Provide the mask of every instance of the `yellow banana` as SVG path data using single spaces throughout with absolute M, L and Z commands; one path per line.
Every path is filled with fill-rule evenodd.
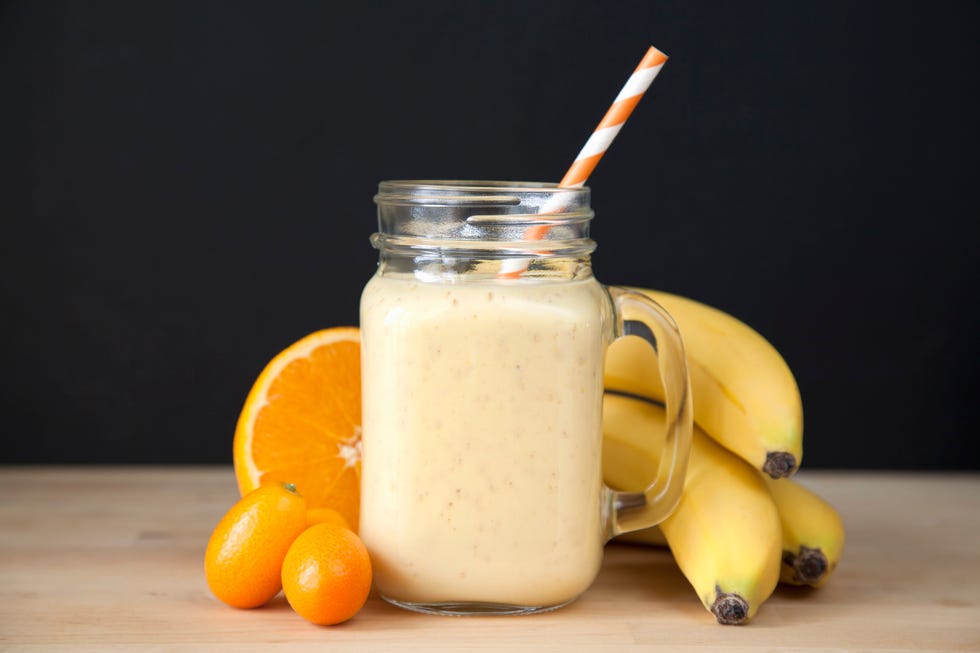
M 839 561 L 844 544 L 845 534 L 843 523 L 837 511 L 823 499 L 804 486 L 789 479 L 774 480 L 765 478 L 778 509 L 782 525 L 782 554 L 781 581 L 785 583 L 818 587 L 825 583 Z
M 722 624 L 741 624 L 751 619 L 776 586 L 780 575 L 781 541 L 779 517 L 771 495 L 760 475 L 742 460 L 728 452 L 696 428 L 683 492 L 677 509 L 659 526 L 678 564 L 706 607 Z M 604 399 L 603 433 L 606 444 L 603 451 L 603 471 L 606 482 L 614 488 L 630 491 L 641 490 L 653 478 L 658 460 L 650 451 L 659 451 L 665 428 L 664 410 L 651 402 L 606 392 Z
M 789 476 L 796 471 L 802 459 L 802 405 L 799 391 L 792 372 L 776 349 L 757 332 L 731 315 L 687 298 L 647 289 L 637 289 L 663 306 L 676 320 L 683 340 L 690 372 L 695 422 L 708 434 L 724 446 L 773 478 Z M 635 338 L 624 338 L 614 343 L 609 349 L 605 371 L 605 388 L 662 401 L 663 395 L 658 376 L 650 371 L 657 369 L 649 348 Z

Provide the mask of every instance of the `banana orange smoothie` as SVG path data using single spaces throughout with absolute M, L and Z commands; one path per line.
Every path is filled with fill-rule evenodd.
M 601 285 L 592 278 L 557 283 L 522 279 L 513 281 L 475 280 L 454 284 L 421 282 L 408 275 L 377 275 L 368 283 L 361 300 L 364 456 L 360 533 L 371 554 L 376 584 L 382 594 L 415 603 L 479 602 L 541 606 L 559 605 L 581 594 L 598 572 L 604 539 L 600 509 L 602 368 L 609 324 Z

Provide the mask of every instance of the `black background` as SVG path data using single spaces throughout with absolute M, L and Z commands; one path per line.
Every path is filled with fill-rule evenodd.
M 773 341 L 798 375 L 806 414 L 806 468 L 980 468 L 978 440 L 978 101 L 978 2 L 470 2 L 422 3 L 242 2 L 0 2 L 0 406 L 3 462 L 229 462 L 232 432 L 246 392 L 266 361 L 290 342 L 320 327 L 357 323 L 357 299 L 377 260 L 367 238 L 375 226 L 372 194 L 384 178 L 460 178 L 558 180 L 651 42 L 672 57 L 592 177 L 596 275 L 606 283 L 650 286 L 694 297 L 740 317 Z

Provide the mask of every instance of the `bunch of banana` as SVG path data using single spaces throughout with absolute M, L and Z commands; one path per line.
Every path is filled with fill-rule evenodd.
M 639 289 L 670 311 L 680 328 L 690 369 L 696 427 L 685 485 L 677 509 L 658 527 L 621 537 L 629 541 L 670 547 L 675 559 L 708 610 L 723 624 L 747 623 L 775 589 L 777 582 L 818 586 L 824 583 L 840 558 L 844 537 L 843 525 L 836 510 L 805 487 L 785 477 L 796 471 L 802 455 L 802 407 L 795 380 L 784 360 L 761 335 L 733 317 L 692 300 L 649 290 Z M 640 491 L 651 481 L 658 466 L 657 454 L 666 429 L 661 387 L 649 349 L 624 338 L 613 345 L 607 359 L 603 425 L 604 436 L 603 473 L 607 483 L 618 490 Z

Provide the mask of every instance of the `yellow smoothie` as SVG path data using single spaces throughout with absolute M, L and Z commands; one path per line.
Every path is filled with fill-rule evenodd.
M 360 533 L 371 554 L 375 581 L 382 594 L 397 601 L 423 603 L 479 602 L 533 606 L 559 605 L 576 597 L 591 584 L 599 568 L 604 540 L 600 509 L 602 368 L 609 320 L 603 288 L 593 279 L 555 282 L 527 280 L 425 283 L 408 276 L 378 275 L 368 283 L 361 300 L 364 456 Z

